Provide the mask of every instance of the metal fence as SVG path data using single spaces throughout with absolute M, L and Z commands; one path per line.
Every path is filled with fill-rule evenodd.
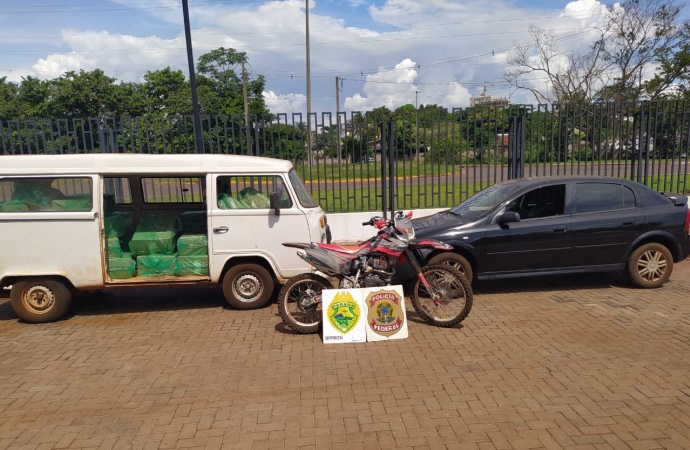
M 280 114 L 265 117 L 251 116 L 248 125 L 242 116 L 202 116 L 204 151 L 210 153 L 255 155 L 291 160 L 315 197 L 327 212 L 380 211 L 387 197 L 400 209 L 446 207 L 454 205 L 489 185 L 509 178 L 574 174 L 622 177 L 638 181 L 660 191 L 689 192 L 690 105 L 683 101 L 659 101 L 642 103 L 614 104 L 516 105 L 505 108 L 479 107 L 450 110 L 436 107 L 404 110 L 393 113 L 379 111 L 342 113 Z M 98 118 L 16 121 L 0 121 L 0 154 L 139 153 L 195 153 L 192 116 L 148 116 L 144 117 Z

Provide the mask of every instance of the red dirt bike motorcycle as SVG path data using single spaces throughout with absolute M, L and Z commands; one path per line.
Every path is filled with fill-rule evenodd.
M 299 333 L 317 333 L 322 320 L 321 302 L 323 289 L 334 289 L 333 284 L 326 277 L 338 280 L 338 288 L 364 288 L 390 285 L 398 265 L 408 260 L 417 277 L 412 283 L 411 301 L 416 312 L 429 323 L 442 327 L 449 327 L 458 324 L 468 316 L 473 303 L 473 294 L 470 283 L 459 270 L 444 264 L 420 266 L 417 249 L 428 248 L 451 251 L 454 247 L 438 241 L 427 239 L 415 240 L 411 220 L 412 212 L 405 216 L 399 211 L 393 219 L 374 217 L 361 225 L 373 225 L 379 229 L 377 234 L 354 249 L 347 249 L 334 244 L 314 243 L 282 243 L 287 247 L 298 248 L 297 254 L 325 276 L 314 273 L 302 274 L 292 278 L 282 287 L 278 299 L 280 315 L 285 325 Z

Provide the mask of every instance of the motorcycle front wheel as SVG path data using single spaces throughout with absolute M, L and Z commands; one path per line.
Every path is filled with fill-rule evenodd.
M 321 294 L 324 289 L 333 289 L 332 285 L 326 278 L 313 274 L 302 274 L 292 278 L 284 285 L 280 291 L 278 300 L 279 312 L 284 324 L 291 329 L 299 333 L 308 334 L 317 333 L 322 320 Z
M 411 299 L 414 309 L 423 319 L 432 324 L 441 327 L 451 327 L 461 322 L 469 315 L 473 302 L 473 294 L 471 286 L 466 277 L 457 269 L 445 264 L 433 264 L 422 267 L 422 274 L 430 287 L 426 287 L 419 277 L 413 283 Z

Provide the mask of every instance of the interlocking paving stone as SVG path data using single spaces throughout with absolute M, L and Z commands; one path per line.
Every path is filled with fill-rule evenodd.
M 293 335 L 281 323 L 275 303 L 256 311 L 237 311 L 228 307 L 218 289 L 188 287 L 107 291 L 92 298 L 76 298 L 67 318 L 52 324 L 27 324 L 17 320 L 6 298 L 0 298 L 0 449 L 305 449 L 649 449 L 690 449 L 690 260 L 676 265 L 671 281 L 659 290 L 638 290 L 627 285 L 621 275 L 603 274 L 476 283 L 474 309 L 461 325 L 448 329 L 427 326 L 408 305 L 410 338 L 398 341 L 324 346 L 319 335 Z

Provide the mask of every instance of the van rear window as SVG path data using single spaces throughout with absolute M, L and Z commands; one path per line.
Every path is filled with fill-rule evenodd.
M 92 179 L 84 177 L 29 177 L 23 178 L 0 179 L 0 212 L 63 211 L 91 211 L 93 206 L 92 193 Z
M 198 177 L 170 177 L 158 178 L 141 178 L 142 190 L 145 203 L 182 203 L 186 204 L 195 203 L 204 203 L 205 186 L 204 185 L 205 179 Z

